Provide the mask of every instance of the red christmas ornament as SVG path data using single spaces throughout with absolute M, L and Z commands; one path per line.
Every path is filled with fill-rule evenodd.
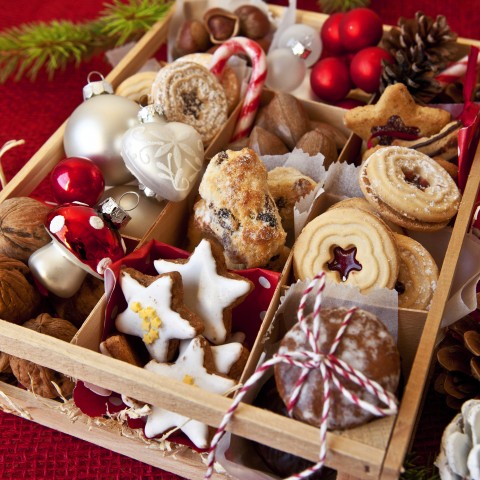
M 350 109 L 355 108 L 359 106 L 364 106 L 366 103 L 363 101 L 356 99 L 350 98 L 346 98 L 336 102 L 335 101 L 335 106 L 346 109 Z
M 375 47 L 368 47 L 360 51 L 355 55 L 350 64 L 350 75 L 353 82 L 357 87 L 368 93 L 373 93 L 377 91 L 379 87 L 382 68 L 382 60 L 393 63 L 394 59 L 389 52 L 382 48 L 374 46 Z
M 382 22 L 381 18 L 373 10 L 366 8 L 356 8 L 346 13 L 341 20 L 339 27 L 339 33 L 342 44 L 345 49 L 351 52 L 356 52 L 366 47 L 377 45 L 381 38 L 383 33 Z
M 344 59 L 333 57 L 328 57 L 317 62 L 311 70 L 310 82 L 313 92 L 322 100 L 332 103 L 339 101 L 347 95 L 352 87 L 352 82 L 350 78 L 348 64 Z
M 104 191 L 105 181 L 102 172 L 98 166 L 89 160 L 85 158 L 70 157 L 59 162 L 52 171 L 50 177 L 50 183 L 53 195 L 59 204 L 64 203 L 81 202 L 91 206 L 96 204 Z
M 345 14 L 346 13 L 341 12 L 333 14 L 329 16 L 322 26 L 321 31 L 321 37 L 323 48 L 324 53 L 325 51 L 325 56 L 332 55 L 336 55 L 344 53 L 345 51 L 340 38 L 339 25 Z

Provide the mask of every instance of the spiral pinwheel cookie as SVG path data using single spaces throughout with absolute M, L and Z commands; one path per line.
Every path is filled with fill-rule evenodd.
M 428 309 L 438 281 L 438 268 L 431 254 L 417 241 L 407 236 L 394 233 L 394 237 L 397 244 L 400 260 L 400 265 L 398 278 L 395 287 L 399 295 L 398 299 L 399 307 L 417 309 Z
M 195 128 L 201 136 L 205 145 L 209 143 L 223 126 L 227 119 L 227 101 L 224 89 L 213 74 L 204 67 L 194 62 L 173 62 L 162 68 L 158 73 L 152 86 L 152 102 L 160 107 L 164 115 L 169 122 L 179 122 L 187 124 Z
M 382 148 L 374 152 L 362 165 L 359 178 L 360 186 L 366 198 L 384 218 L 408 229 L 422 231 L 433 231 L 443 228 L 457 212 L 459 206 L 461 195 L 457 186 L 446 170 L 429 157 L 417 151 L 405 147 L 391 146 Z
M 329 279 L 339 283 L 343 282 L 356 286 L 363 292 L 379 287 L 393 288 L 398 275 L 399 263 L 397 248 L 392 233 L 381 219 L 367 211 L 360 211 L 356 208 L 340 207 L 325 212 L 307 224 L 302 231 L 293 247 L 293 267 L 296 278 L 303 280 L 308 278 L 312 279 L 317 273 L 324 271 Z

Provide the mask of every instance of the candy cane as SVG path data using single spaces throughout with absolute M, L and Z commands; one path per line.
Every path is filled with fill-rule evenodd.
M 211 63 L 210 70 L 215 76 L 220 77 L 229 58 L 234 55 L 240 53 L 248 54 L 252 62 L 252 73 L 243 103 L 241 111 L 239 115 L 232 140 L 233 141 L 240 139 L 248 135 L 260 102 L 260 96 L 267 73 L 267 65 L 265 53 L 258 43 L 250 39 L 242 37 L 233 37 L 222 44 L 214 53 Z
M 434 78 L 444 86 L 459 80 L 466 74 L 468 62 L 468 54 L 456 62 L 453 63 L 448 67 L 437 75 L 437 76 Z M 480 64 L 480 55 L 477 60 L 477 68 Z

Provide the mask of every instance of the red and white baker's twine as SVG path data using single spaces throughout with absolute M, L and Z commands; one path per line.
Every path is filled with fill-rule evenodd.
M 462 79 L 465 75 L 467 71 L 468 61 L 469 57 L 470 56 L 466 55 L 456 62 L 451 64 L 443 71 L 438 74 L 435 78 L 438 81 L 444 86 L 454 82 Z M 480 65 L 480 57 L 477 57 L 477 70 Z
M 242 37 L 234 37 L 221 44 L 214 53 L 211 63 L 210 70 L 215 76 L 220 77 L 229 58 L 235 54 L 242 53 L 248 55 L 252 62 L 252 74 L 247 89 L 241 111 L 238 118 L 234 133 L 231 142 L 248 136 L 251 127 L 260 102 L 260 96 L 267 74 L 267 65 L 265 53 L 258 43 L 250 39 Z
M 247 392 L 264 374 L 272 366 L 279 363 L 287 363 L 298 367 L 302 370 L 291 395 L 287 408 L 290 415 L 298 400 L 310 371 L 319 370 L 324 382 L 324 400 L 320 428 L 320 447 L 319 460 L 316 464 L 300 473 L 292 475 L 288 480 L 303 479 L 324 467 L 327 451 L 327 430 L 331 399 L 331 383 L 351 402 L 377 416 L 385 416 L 397 413 L 397 406 L 395 397 L 376 382 L 368 379 L 363 374 L 334 355 L 343 335 L 356 308 L 352 308 L 347 311 L 328 353 L 324 354 L 320 350 L 320 309 L 322 298 L 322 293 L 325 287 L 325 275 L 323 271 L 315 277 L 304 292 L 301 299 L 297 314 L 300 327 L 304 332 L 311 347 L 312 351 L 298 351 L 282 354 L 276 354 L 269 360 L 260 365 L 239 392 L 224 417 L 211 443 L 208 459 L 208 468 L 204 479 L 208 479 L 212 477 L 216 450 L 219 442 L 223 435 L 234 413 Z M 354 393 L 348 391 L 338 377 L 343 377 L 362 387 L 388 407 L 381 408 L 357 397 Z M 312 327 L 310 328 L 305 320 L 304 310 L 308 296 L 316 288 Z

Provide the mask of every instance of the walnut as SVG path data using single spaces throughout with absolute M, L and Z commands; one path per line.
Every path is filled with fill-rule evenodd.
M 42 298 L 33 283 L 29 268 L 22 262 L 18 260 L 10 258 L 0 254 L 0 318 L 13 323 L 20 324 L 36 315 L 42 302 Z
M 44 227 L 44 219 L 50 207 L 34 199 L 27 197 L 16 197 L 6 200 L 0 204 L 0 254 L 26 262 L 32 253 L 52 241 Z
M 19 358 L 14 356 L 10 356 L 10 366 L 14 375 L 20 384 L 37 395 L 47 398 L 57 398 L 59 394 L 53 383 L 57 385 L 61 391 L 63 396 L 67 397 L 72 393 L 75 383 L 68 377 L 51 369 L 36 364 L 28 360 Z M 59 318 L 54 318 L 46 313 L 39 314 L 39 316 L 24 323 L 23 326 L 30 329 L 65 341 L 70 342 L 76 333 L 78 328 L 66 320 Z
M 52 301 L 56 312 L 58 316 L 69 321 L 79 328 L 83 323 L 100 299 L 104 293 L 104 286 L 103 281 L 92 276 L 88 275 L 85 279 L 79 291 L 73 296 L 67 299 L 62 298 L 52 295 Z

